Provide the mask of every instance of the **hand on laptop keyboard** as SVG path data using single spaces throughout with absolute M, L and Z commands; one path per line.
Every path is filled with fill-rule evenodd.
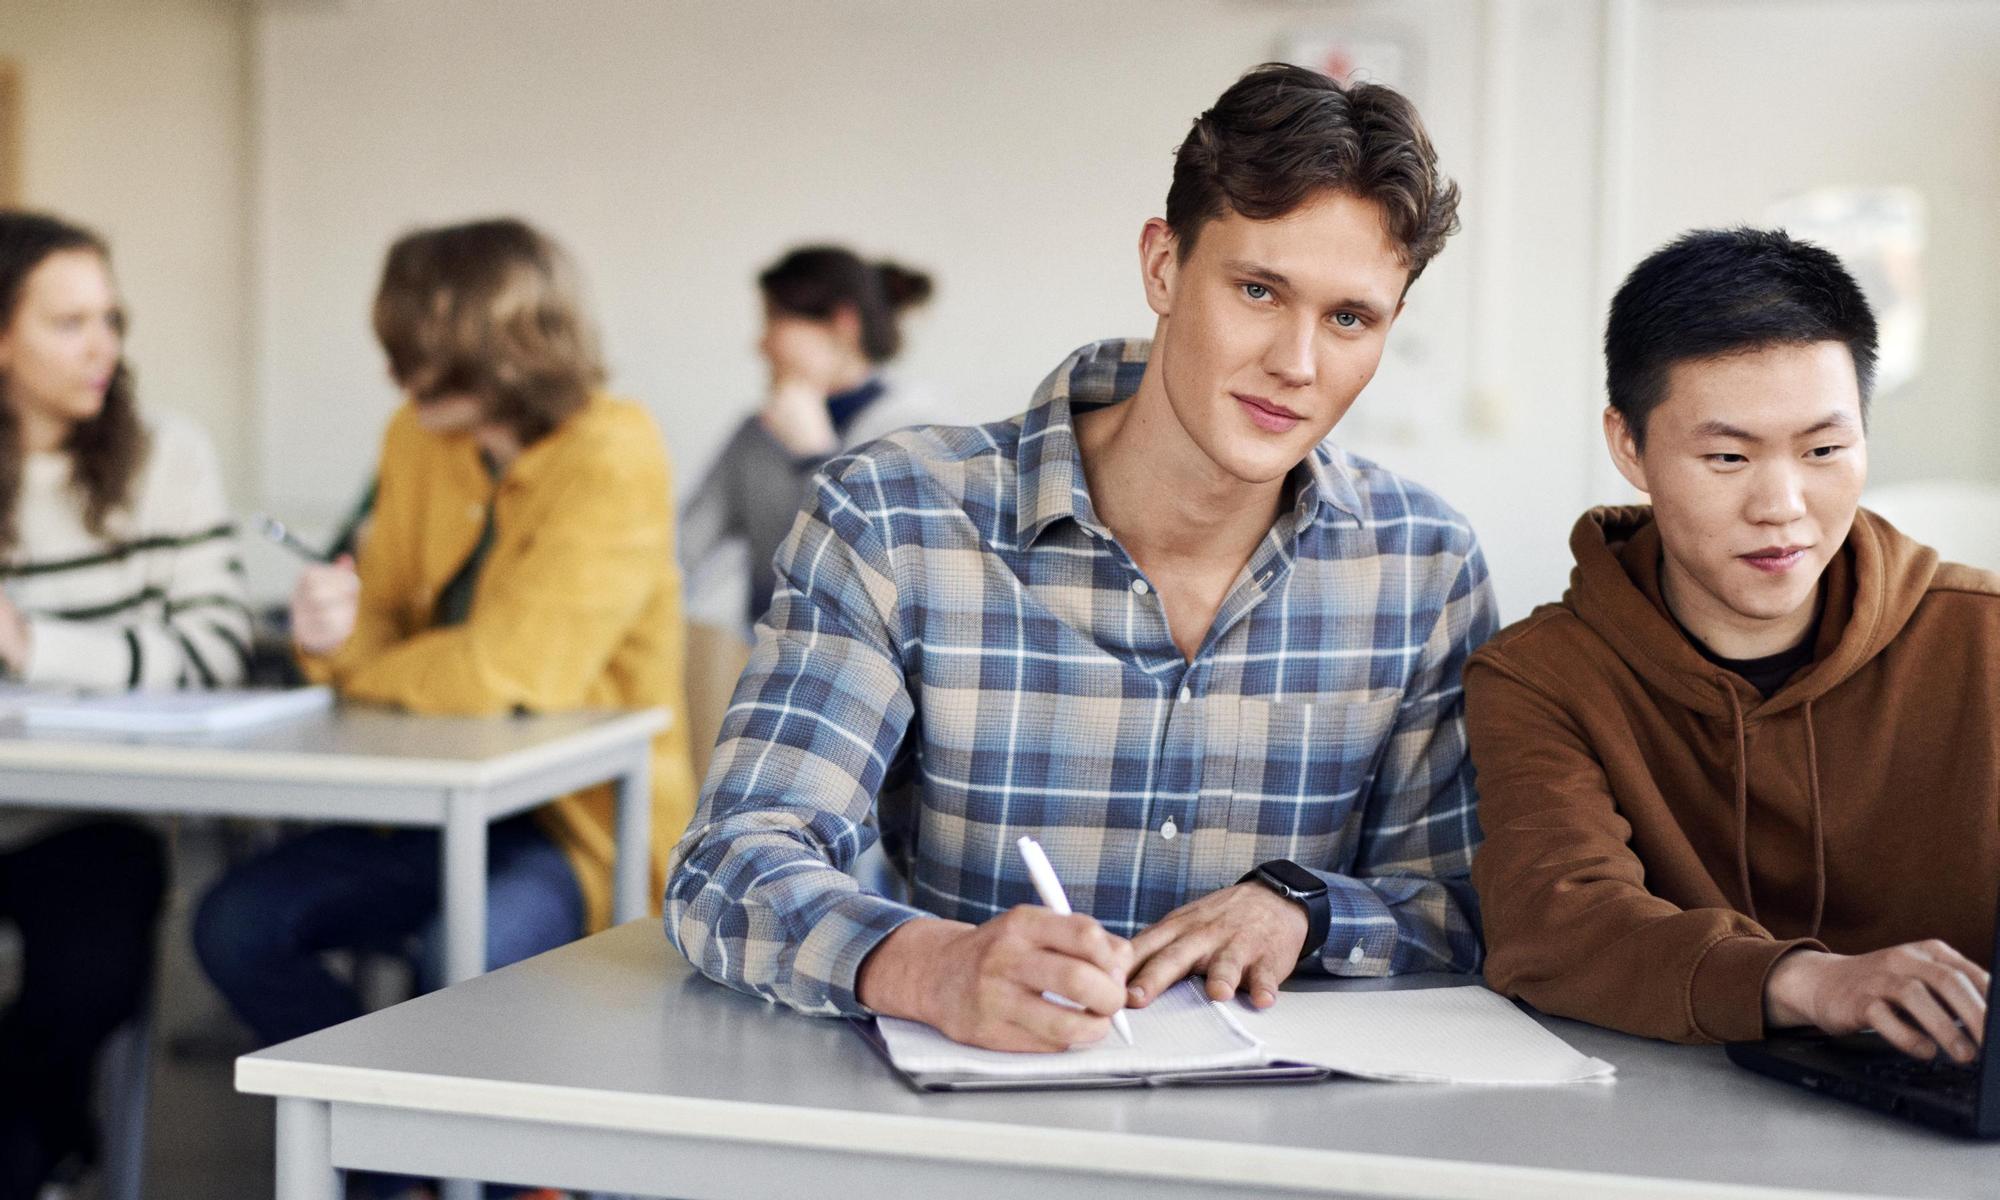
M 1927 1062 L 1942 1053 L 1961 1065 L 1973 1062 L 1985 1027 L 1986 998 L 1990 984 L 1990 974 L 1944 942 L 1931 940 L 1901 945 L 1862 955 L 1841 955 L 1802 949 L 1784 955 L 1772 970 L 1765 985 L 1765 1016 L 1769 1027 L 1812 1025 L 1834 1035 L 1873 1030 L 1902 1053 Z

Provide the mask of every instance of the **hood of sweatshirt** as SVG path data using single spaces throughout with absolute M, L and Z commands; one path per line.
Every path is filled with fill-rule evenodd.
M 1745 680 L 1705 659 L 1671 617 L 1661 589 L 1662 544 L 1650 505 L 1594 508 L 1579 520 L 1570 539 L 1576 564 L 1563 604 L 1595 632 L 1653 689 L 1690 709 L 1733 725 L 1737 869 L 1747 915 L 1757 919 L 1748 852 L 1748 722 L 1778 717 L 1797 710 L 1804 723 L 1806 760 L 1798 765 L 1808 783 L 1815 895 L 1810 937 L 1818 934 L 1825 905 L 1825 832 L 1813 705 L 1883 651 L 1906 625 L 1929 590 L 1939 563 L 1935 551 L 1905 536 L 1873 513 L 1860 509 L 1845 542 L 1822 576 L 1822 614 L 1812 660 L 1767 701 Z
M 1661 589 L 1661 539 L 1649 505 L 1593 508 L 1578 521 L 1569 540 L 1575 564 L 1563 604 L 1602 638 L 1650 685 L 1695 711 L 1723 718 L 1745 704 L 1757 716 L 1775 715 L 1827 694 L 1884 650 L 1902 630 L 1930 588 L 1938 565 L 1937 554 L 1866 510 L 1859 510 L 1845 544 L 1829 563 L 1822 580 L 1823 610 L 1812 662 L 1767 701 L 1746 683 L 1708 661 L 1681 631 L 1667 609 Z

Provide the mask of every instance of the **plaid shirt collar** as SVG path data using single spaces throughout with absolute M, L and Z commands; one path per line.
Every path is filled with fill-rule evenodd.
M 1020 439 L 1016 532 L 1019 545 L 1026 549 L 1059 520 L 1071 519 L 1100 536 L 1111 536 L 1097 518 L 1089 494 L 1073 422 L 1073 413 L 1121 402 L 1135 393 L 1146 368 L 1151 346 L 1147 339 L 1110 339 L 1078 349 L 1042 381 L 1023 420 Z M 1293 535 L 1303 534 L 1324 509 L 1341 514 L 1358 527 L 1362 525 L 1361 502 L 1352 479 L 1328 443 L 1322 442 L 1287 476 L 1295 499 Z

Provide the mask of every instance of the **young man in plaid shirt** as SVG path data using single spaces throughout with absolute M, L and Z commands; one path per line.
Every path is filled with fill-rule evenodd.
M 1465 520 L 1425 489 L 1322 441 L 1373 375 L 1406 290 L 1455 227 L 1457 188 L 1442 176 L 1416 111 L 1394 90 L 1272 65 L 1249 72 L 1197 121 L 1178 153 L 1165 216 L 1144 224 L 1139 255 L 1155 338 L 1086 346 L 1055 368 L 1022 416 L 988 426 L 907 430 L 831 461 L 777 559 L 777 592 L 726 719 L 698 811 L 672 862 L 665 928 L 692 963 L 717 980 L 812 1013 L 884 1013 L 924 1020 L 961 1042 L 1001 1049 L 1057 1049 L 1103 1037 L 1111 1014 L 1200 973 L 1211 996 L 1268 1005 L 1294 969 L 1353 975 L 1477 968 L 1480 950 L 1468 866 L 1478 834 L 1463 732 L 1460 667 L 1496 624 L 1484 563 Z M 1041 909 L 1014 843 L 1023 833 L 1041 840 L 1069 891 L 1074 917 Z M 843 871 L 878 835 L 911 887 L 909 905 L 864 890 Z

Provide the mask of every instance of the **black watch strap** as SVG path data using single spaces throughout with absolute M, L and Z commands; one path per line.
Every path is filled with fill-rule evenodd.
M 1288 860 L 1278 859 L 1261 864 L 1245 875 L 1238 883 L 1255 881 L 1302 906 L 1308 916 L 1308 930 L 1300 955 L 1300 961 L 1317 956 L 1326 942 L 1330 929 L 1331 906 L 1325 882 L 1308 870 Z

